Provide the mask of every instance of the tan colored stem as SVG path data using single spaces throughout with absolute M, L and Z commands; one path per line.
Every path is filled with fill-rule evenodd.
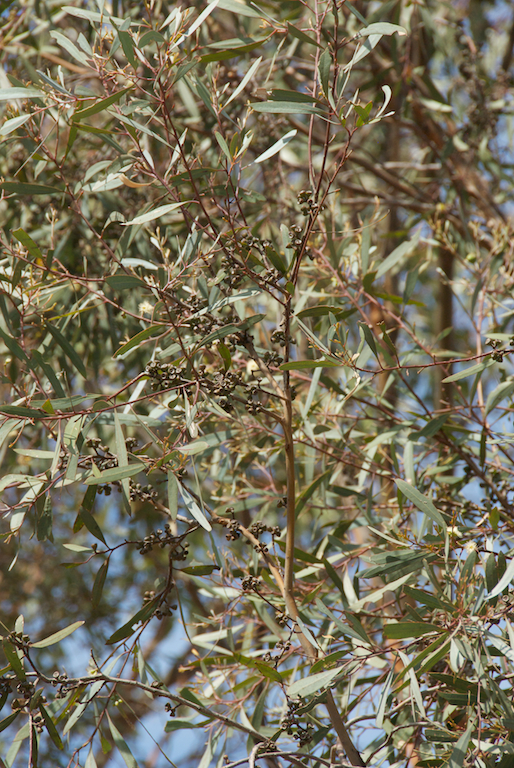
M 365 764 L 353 743 L 340 715 L 332 693 L 329 689 L 326 695 L 326 699 L 325 703 L 332 725 L 351 764 L 360 768 L 364 768 Z
M 284 599 L 287 611 L 292 620 L 296 622 L 298 618 L 298 611 L 294 594 L 294 558 L 296 506 L 295 456 L 294 451 L 292 400 L 289 372 L 284 370 L 284 420 L 283 424 L 285 444 L 286 476 L 287 486 L 285 564 L 284 587 Z M 325 703 L 331 723 L 348 758 L 352 765 L 360 768 L 365 765 L 344 724 L 333 697 L 332 692 L 328 689 Z M 297 633 L 298 639 L 311 662 L 318 658 L 318 651 L 305 636 L 297 624 Z M 284 319 L 284 328 L 286 340 L 289 336 L 290 318 L 291 309 L 290 300 L 286 303 Z

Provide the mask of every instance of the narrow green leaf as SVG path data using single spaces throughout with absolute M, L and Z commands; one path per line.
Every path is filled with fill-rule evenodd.
M 298 90 L 272 89 L 268 96 L 272 101 L 279 102 L 285 102 L 289 103 L 310 105 L 314 102 L 323 108 L 323 103 L 311 95 Z
M 275 249 L 270 246 L 266 246 L 266 255 L 271 264 L 283 275 L 285 275 L 287 271 L 287 265 L 282 257 Z
M 410 500 L 418 509 L 429 517 L 439 525 L 446 529 L 446 523 L 443 516 L 435 506 L 431 500 L 426 497 L 410 484 L 403 480 L 397 479 L 395 482 L 398 488 L 404 496 Z
M 228 347 L 224 343 L 220 341 L 218 345 L 217 350 L 223 360 L 224 366 L 224 370 L 227 371 L 229 370 L 232 364 L 232 360 L 230 351 Z
M 258 112 L 274 114 L 310 114 L 319 115 L 323 114 L 321 110 L 307 104 L 284 101 L 269 101 L 265 102 L 250 103 L 249 105 L 254 111 Z
M 474 375 L 480 374 L 489 367 L 494 364 L 495 360 L 489 359 L 481 363 L 479 363 L 459 372 L 447 377 L 442 380 L 442 383 L 447 383 L 460 380 L 468 377 Z
M 212 527 L 199 506 L 185 487 L 180 484 L 179 489 L 181 495 L 184 503 L 187 509 L 193 517 L 206 531 L 211 531 Z
M 9 715 L 1 721 L 0 722 L 0 732 L 1 732 L 10 726 L 16 719 L 19 715 L 20 714 L 20 710 L 18 710 Z
M 191 722 L 191 721 L 178 718 L 173 718 L 167 722 L 164 727 L 164 731 L 167 733 L 172 732 L 177 730 L 190 729 L 197 729 L 200 727 L 198 723 Z
M 3 189 L 5 192 L 20 195 L 34 196 L 32 195 L 55 195 L 64 193 L 65 190 L 46 185 L 17 182 L 9 182 L 5 181 L 0 183 L 0 189 Z
M 42 640 L 30 644 L 32 648 L 46 648 L 59 642 L 73 633 L 80 627 L 84 625 L 86 621 L 77 621 L 65 628 L 53 634 Z
M 165 43 L 166 39 L 163 35 L 158 32 L 154 30 L 150 30 L 143 34 L 140 39 L 138 43 L 138 49 L 141 50 L 149 44 L 155 42 L 160 45 Z
M 344 672 L 341 668 L 335 667 L 333 669 L 311 675 L 306 678 L 296 681 L 288 687 L 288 697 L 294 697 L 299 696 L 306 697 L 324 688 L 330 687 L 330 684 L 340 675 Z
M 48 399 L 44 401 L 42 400 L 32 400 L 31 403 L 34 407 L 43 408 L 51 406 L 52 410 L 48 412 L 54 413 L 60 411 L 67 411 L 73 409 L 77 406 L 82 404 L 84 401 L 96 397 L 92 394 L 88 394 L 86 395 L 76 395 L 68 397 L 64 397 Z
M 372 332 L 370 327 L 366 323 L 360 322 L 358 324 L 362 337 L 366 342 L 377 359 L 378 359 L 378 353 L 376 345 L 375 339 Z
M 275 682 L 282 683 L 282 677 L 280 673 L 276 669 L 265 663 L 261 661 L 256 661 L 255 664 L 256 667 L 263 676 Z
M 457 607 L 448 602 L 440 600 L 439 598 L 434 595 L 418 589 L 405 585 L 403 588 L 404 593 L 413 598 L 418 602 L 432 609 L 441 610 L 452 613 L 456 611 Z
M 35 88 L 15 87 L 9 87 L 5 88 L 0 88 L 0 101 L 10 101 L 18 99 L 31 99 L 44 97 L 45 93 Z
M 251 66 L 244 77 L 241 82 L 229 97 L 224 105 L 224 109 L 235 99 L 241 94 L 258 69 L 263 57 L 259 57 Z M 259 41 L 245 47 L 245 50 L 251 50 L 255 47 L 257 47 L 262 43 Z
M 60 32 L 56 30 L 50 30 L 49 35 L 55 39 L 57 43 L 69 53 L 71 57 L 77 61 L 85 67 L 90 67 L 87 57 L 84 52 L 80 50 L 74 45 L 70 39 Z
M 339 307 L 328 305 L 316 305 L 318 306 L 309 307 L 296 313 L 295 317 L 302 319 L 306 317 L 317 317 L 326 316 L 332 313 L 338 320 L 347 314 L 341 307 Z M 355 310 L 349 310 L 352 312 Z
M 26 677 L 22 662 L 14 646 L 5 638 L 2 639 L 3 650 L 12 670 L 15 674 L 18 680 L 25 681 Z
M 417 432 L 411 432 L 408 436 L 408 440 L 416 440 L 420 438 L 426 438 L 431 437 L 437 433 L 448 419 L 450 414 L 443 414 L 435 418 L 430 419 L 424 427 Z
M 82 8 L 71 6 L 62 6 L 61 10 L 70 15 L 78 18 L 85 19 L 91 22 L 103 24 L 110 23 L 121 24 L 125 23 L 125 19 L 109 15 L 105 13 L 101 13 L 94 11 L 90 11 Z M 139 24 L 139 22 L 132 22 L 135 24 Z
M 52 506 L 52 499 L 49 493 L 44 499 L 42 509 L 40 513 L 36 504 L 36 533 L 38 541 L 44 541 L 48 540 L 53 541 L 52 528 L 53 521 Z
M 129 467 L 128 456 L 125 439 L 117 410 L 114 410 L 115 437 L 116 451 L 118 459 L 118 469 L 125 469 Z M 121 478 L 122 499 L 124 510 L 130 515 L 131 511 L 130 500 L 130 484 L 128 476 Z
M 514 392 L 514 381 L 507 381 L 502 383 L 489 394 L 486 403 L 486 415 L 490 413 L 501 401 L 511 396 Z
M 409 664 L 403 668 L 399 674 L 399 678 L 404 677 L 409 670 L 418 665 L 426 659 L 425 663 L 420 666 L 417 674 L 422 674 L 427 671 L 449 651 L 450 642 L 445 642 L 448 632 L 443 633 L 427 647 L 415 656 Z
M 42 259 L 43 256 L 39 248 L 32 238 L 21 228 L 16 230 L 12 230 L 12 235 L 18 240 L 34 259 Z
M 118 291 L 135 288 L 140 290 L 148 288 L 147 284 L 139 278 L 133 275 L 128 275 L 121 273 L 119 274 L 112 275 L 106 278 L 106 282 L 113 290 Z
M 256 164 L 263 162 L 269 159 L 280 152 L 297 134 L 297 130 L 293 129 L 287 133 L 280 139 L 276 142 L 267 150 L 258 156 L 252 163 Z
M 181 201 L 181 202 L 163 205 L 138 216 L 131 220 L 126 222 L 121 222 L 122 226 L 140 225 L 161 217 L 179 208 L 183 205 L 191 201 Z
M 180 569 L 180 572 L 192 575 L 200 576 L 213 574 L 212 573 L 217 570 L 220 570 L 219 566 L 215 565 L 198 565 L 194 566 L 188 566 L 184 568 Z
M 383 629 L 385 636 L 391 639 L 401 639 L 415 637 L 421 637 L 432 632 L 441 632 L 442 627 L 426 622 L 400 622 L 385 625 Z
M 101 529 L 96 520 L 91 513 L 85 506 L 81 506 L 78 518 L 84 524 L 87 529 L 93 536 L 99 540 L 106 546 L 107 546 L 104 536 Z
M 208 346 L 218 339 L 224 338 L 229 335 L 238 333 L 242 330 L 242 326 L 232 323 L 222 327 L 217 330 L 210 333 L 200 341 L 198 346 Z
M 29 114 L 24 114 L 17 117 L 9 119 L 4 122 L 0 128 L 0 136 L 5 136 L 9 134 L 15 130 L 20 127 L 33 116 Z
M 302 370 L 329 367 L 339 367 L 343 365 L 343 363 L 335 360 L 303 360 L 299 361 L 293 361 L 279 365 L 280 370 Z
M 214 133 L 216 140 L 229 162 L 230 164 L 232 161 L 232 156 L 229 149 L 228 145 L 224 138 L 219 132 L 215 131 Z
M 301 30 L 295 27 L 288 22 L 287 25 L 288 33 L 297 39 L 310 45 L 317 46 L 315 47 L 323 48 L 323 46 L 314 39 L 306 34 Z
M 178 512 L 178 483 L 174 473 L 170 470 L 168 470 L 167 474 L 168 506 L 169 514 L 172 520 L 176 519 Z
M 318 66 L 318 73 L 323 92 L 328 99 L 330 95 L 329 84 L 330 73 L 332 65 L 332 56 L 328 48 L 324 50 L 319 59 Z
M 56 747 L 61 751 L 64 747 L 63 743 L 58 733 L 53 720 L 51 716 L 42 703 L 39 703 L 39 710 L 44 719 L 46 728 L 51 739 Z
M 230 11 L 239 16 L 243 16 L 252 18 L 261 19 L 261 14 L 243 2 L 238 0 L 220 0 L 218 4 L 218 8 Z
M 128 61 L 135 70 L 138 65 L 138 60 L 134 53 L 134 43 L 132 38 L 128 31 L 124 30 L 118 30 L 118 36 L 122 46 L 123 50 Z
M 162 334 L 169 330 L 167 326 L 163 325 L 152 325 L 137 334 L 115 352 L 114 357 L 126 354 L 127 352 L 140 345 L 140 343 L 151 337 L 157 336 Z
M 89 547 L 84 546 L 75 544 L 73 543 L 63 543 L 63 545 L 62 546 L 71 551 L 79 553 L 88 552 L 92 552 L 93 550 Z
M 491 599 L 501 594 L 514 578 L 514 558 L 512 558 L 509 563 L 503 575 L 488 595 L 488 599 Z
M 448 768 L 462 768 L 466 762 L 466 756 L 467 750 L 475 724 L 473 720 L 471 720 L 465 732 L 458 740 L 453 750 L 448 764 Z
M 420 236 L 419 232 L 411 239 L 401 244 L 385 259 L 378 266 L 376 274 L 376 279 L 380 278 L 396 265 L 400 260 L 411 254 L 413 250 L 417 247 Z
M 134 131 L 139 131 L 155 139 L 172 150 L 174 149 L 164 138 L 148 128 L 148 127 L 134 120 L 119 112 L 109 111 L 108 115 L 127 126 Z M 95 133 L 99 129 L 94 129 L 89 126 L 80 126 L 85 130 Z M 192 173 L 193 175 L 197 172 L 203 173 L 203 169 L 193 169 Z M 185 172 L 183 177 L 189 179 L 189 173 Z M 123 152 L 123 150 L 120 146 L 118 151 Z M 167 181 L 171 182 L 172 178 Z
M 114 742 L 122 757 L 127 767 L 128 768 L 138 768 L 138 765 L 127 744 L 118 729 L 112 721 L 108 712 L 106 712 L 112 737 Z
M 74 707 L 63 729 L 63 736 L 65 736 L 68 732 L 72 730 L 73 726 L 77 723 L 88 706 L 89 702 L 88 700 L 77 703 L 74 701 Z
M 367 36 L 377 34 L 388 36 L 397 33 L 401 36 L 407 35 L 407 30 L 402 26 L 387 22 L 379 22 L 368 24 L 364 29 L 360 30 L 360 36 Z
M 133 462 L 124 467 L 116 467 L 102 471 L 98 476 L 91 475 L 83 482 L 88 486 L 110 483 L 132 477 L 145 469 L 145 464 L 142 462 Z
M 79 122 L 86 118 L 98 113 L 117 102 L 127 93 L 132 90 L 130 87 L 128 88 L 124 88 L 108 97 L 100 100 L 90 106 L 80 110 L 76 111 L 72 117 L 72 121 Z
M 323 482 L 326 479 L 332 474 L 333 470 L 330 469 L 318 476 L 298 497 L 296 501 L 295 510 L 296 508 L 296 514 L 299 514 L 305 505 L 308 500 L 312 496 L 315 491 Z
M 47 323 L 46 328 L 54 338 L 58 345 L 60 346 L 64 353 L 83 377 L 86 378 L 87 375 L 83 360 L 82 359 L 74 348 L 70 343 L 56 327 Z
M 65 398 L 66 394 L 52 367 L 44 358 L 39 350 L 32 350 L 32 359 L 42 370 L 48 379 L 53 388 L 55 395 L 59 398 Z
M 94 608 L 96 609 L 100 603 L 107 574 L 109 565 L 109 560 L 105 560 L 100 567 L 96 575 L 92 591 L 92 603 Z
M 150 601 L 127 622 L 113 633 L 106 642 L 107 645 L 113 644 L 125 639 L 134 633 L 134 626 L 140 622 L 144 623 L 151 618 L 158 605 L 158 598 L 155 598 Z
M 0 327 L 0 336 L 11 353 L 12 354 L 24 363 L 27 364 L 29 360 L 26 354 L 21 347 L 14 338 L 10 336 Z
M 511 665 L 514 664 L 514 650 L 512 647 L 499 637 L 488 631 L 487 630 L 484 634 L 494 647 L 509 661 Z
M 196 440 L 192 442 L 184 445 L 178 446 L 175 450 L 183 454 L 188 455 L 195 455 L 204 451 L 211 445 L 205 440 Z
M 382 729 L 383 727 L 387 702 L 393 679 L 395 672 L 395 666 L 393 665 L 389 671 L 388 675 L 381 691 L 377 709 L 376 722 L 376 728 Z

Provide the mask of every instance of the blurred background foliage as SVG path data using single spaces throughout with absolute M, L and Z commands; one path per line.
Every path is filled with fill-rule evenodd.
M 190 6 L 161 2 L 3 2 L 1 8 L 0 135 L 1 537 L 0 766 L 141 766 L 332 765 L 489 767 L 514 765 L 512 582 L 513 566 L 513 395 L 512 146 L 514 21 L 511 3 L 474 0 L 314 0 L 310 2 L 197 1 Z

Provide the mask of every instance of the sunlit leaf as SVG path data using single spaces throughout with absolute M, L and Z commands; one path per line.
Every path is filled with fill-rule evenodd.
M 87 478 L 84 482 L 87 485 L 96 485 L 110 483 L 133 477 L 145 469 L 145 464 L 141 462 L 133 462 L 123 467 L 116 467 L 109 469 L 100 472 L 98 476 L 93 475 Z
M 306 697 L 324 688 L 330 687 L 335 678 L 342 674 L 342 670 L 337 667 L 333 669 L 329 670 L 308 676 L 309 677 L 293 682 L 288 688 L 288 696 L 293 697 L 297 696 Z
M 446 526 L 445 520 L 439 511 L 435 506 L 432 501 L 422 494 L 414 487 L 404 480 L 399 479 L 394 481 L 398 488 L 402 493 L 408 499 L 421 511 L 442 527 Z
M 142 214 L 127 222 L 121 222 L 122 226 L 140 225 L 152 221 L 165 215 L 179 208 L 188 201 L 181 201 L 183 202 L 174 203 L 161 206 Z
M 31 643 L 31 648 L 45 648 L 60 642 L 74 632 L 80 627 L 84 625 L 85 621 L 78 621 L 55 633 L 42 640 Z

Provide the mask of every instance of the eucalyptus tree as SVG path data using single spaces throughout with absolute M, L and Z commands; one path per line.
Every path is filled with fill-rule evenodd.
M 511 158 L 513 25 L 511 10 L 502 3 L 386 2 L 251 2 L 215 0 L 186 8 L 160 1 L 71 4 L 31 0 L 3 5 L 2 52 L 0 331 L 3 361 L 0 436 L 2 463 L 1 764 L 8 766 L 184 765 L 361 766 L 508 766 L 513 758 L 514 711 L 509 693 L 514 673 L 512 514 L 512 287 Z

